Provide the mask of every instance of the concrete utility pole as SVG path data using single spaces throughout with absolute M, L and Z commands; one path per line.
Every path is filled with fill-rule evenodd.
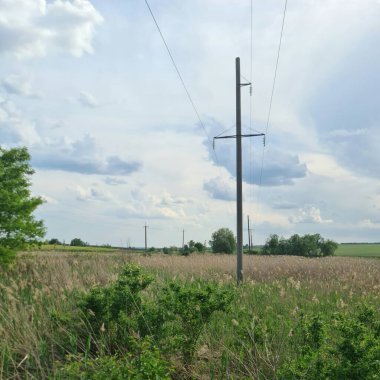
M 247 215 L 248 223 L 248 239 L 249 251 L 249 255 L 251 252 L 251 239 L 250 226 L 249 215 Z
M 241 83 L 240 64 L 240 59 L 238 56 L 235 61 L 236 77 L 236 135 L 226 136 L 218 136 L 214 137 L 214 143 L 216 139 L 221 139 L 236 138 L 236 168 L 237 210 L 237 280 L 238 284 L 242 282 L 243 278 L 243 219 L 242 196 L 242 146 L 241 141 L 242 137 L 248 137 L 265 136 L 264 133 L 251 134 L 251 133 L 242 135 L 241 130 L 241 87 L 251 85 L 251 83 Z
M 147 255 L 147 229 L 148 227 L 146 223 L 145 224 L 144 228 L 145 232 L 145 249 L 144 254 Z
M 242 157 L 241 134 L 241 91 L 240 68 L 240 59 L 238 56 L 235 61 L 236 69 L 236 175 L 237 181 L 236 185 L 237 193 L 237 282 L 240 283 L 243 279 L 243 248 L 242 227 L 243 223 L 242 200 Z
M 184 249 L 185 239 L 185 231 L 184 229 L 183 229 L 182 233 L 183 231 L 182 238 L 182 249 Z

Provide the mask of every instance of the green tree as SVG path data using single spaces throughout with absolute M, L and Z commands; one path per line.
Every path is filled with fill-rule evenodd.
M 213 253 L 223 253 L 232 254 L 235 250 L 236 245 L 235 238 L 233 233 L 230 229 L 226 228 L 221 228 L 213 233 L 210 241 L 210 245 L 212 249 Z
M 262 254 L 273 255 L 291 255 L 311 257 L 328 256 L 332 256 L 338 247 L 337 243 L 331 240 L 326 240 L 319 234 L 307 234 L 303 236 L 299 236 L 298 234 L 292 235 L 288 240 L 273 233 L 267 240 L 262 250 Z
M 58 240 L 60 239 L 54 238 L 53 238 L 49 240 L 48 243 L 50 245 L 62 245 L 62 243 Z
M 89 244 L 83 241 L 79 238 L 75 238 L 71 240 L 70 245 L 73 246 L 78 246 L 83 247 L 88 245 Z
M 197 250 L 199 252 L 205 252 L 206 250 L 206 246 L 200 242 L 196 242 L 194 245 L 194 246 Z
M 21 148 L 5 149 L 0 147 L 0 264 L 8 264 L 15 255 L 16 251 L 24 248 L 29 244 L 36 244 L 45 234 L 45 228 L 42 221 L 37 221 L 32 214 L 38 206 L 42 204 L 43 200 L 39 197 L 35 197 L 31 196 L 30 187 L 31 186 L 30 177 L 34 172 L 29 163 L 30 156 L 26 148 Z

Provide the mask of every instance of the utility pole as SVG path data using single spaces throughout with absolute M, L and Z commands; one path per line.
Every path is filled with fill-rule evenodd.
M 183 228 L 182 239 L 182 249 L 184 249 L 185 239 L 185 231 Z
M 243 135 L 241 131 L 241 87 L 251 85 L 251 83 L 241 83 L 240 64 L 240 59 L 238 56 L 235 61 L 236 79 L 236 135 L 226 136 L 218 136 L 214 137 L 214 144 L 216 139 L 221 139 L 236 138 L 236 182 L 237 196 L 236 194 L 237 202 L 237 274 L 237 284 L 241 283 L 243 279 L 243 219 L 242 196 L 242 146 L 241 141 L 242 137 L 248 137 L 265 136 L 265 133 L 251 134 L 251 133 Z
M 242 227 L 243 223 L 242 212 L 242 157 L 241 134 L 241 91 L 240 68 L 240 59 L 238 56 L 235 61 L 236 69 L 236 167 L 237 189 L 237 282 L 240 283 L 243 279 L 243 250 Z
M 145 249 L 144 254 L 146 257 L 147 253 L 147 229 L 148 227 L 146 223 L 145 224 L 144 228 L 145 230 Z
M 249 215 L 247 215 L 248 223 L 248 239 L 249 251 L 248 251 L 250 255 L 251 251 L 251 239 L 250 226 Z

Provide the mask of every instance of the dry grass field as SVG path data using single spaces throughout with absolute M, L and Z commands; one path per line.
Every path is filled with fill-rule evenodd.
M 213 318 L 210 325 L 199 338 L 199 356 L 192 373 L 193 378 L 276 378 L 276 372 L 290 349 L 287 341 L 300 309 L 306 313 L 324 313 L 331 314 L 337 311 L 353 311 L 363 302 L 373 306 L 379 313 L 380 303 L 380 260 L 372 259 L 333 257 L 313 259 L 297 257 L 267 256 L 246 256 L 244 260 L 244 284 L 235 290 L 237 295 L 229 312 L 222 317 Z M 74 304 L 72 294 L 76 291 L 86 291 L 95 286 L 101 286 L 115 280 L 125 263 L 136 262 L 155 275 L 158 283 L 173 279 L 190 282 L 199 277 L 235 287 L 235 257 L 224 255 L 192 255 L 188 257 L 161 255 L 144 256 L 119 252 L 107 253 L 98 252 L 88 253 L 27 252 L 19 255 L 15 265 L 8 270 L 0 270 L 0 379 L 36 379 L 52 378 L 54 362 L 60 359 L 56 351 L 55 332 L 56 327 L 51 317 L 52 313 L 70 313 Z M 242 340 L 241 348 L 236 349 L 236 339 L 240 339 L 236 332 L 237 326 L 251 326 L 254 321 L 260 321 L 266 324 L 265 329 L 272 329 L 264 351 L 255 350 L 255 356 Z

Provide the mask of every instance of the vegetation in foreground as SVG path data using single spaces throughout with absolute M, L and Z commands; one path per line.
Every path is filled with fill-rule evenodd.
M 380 261 L 376 260 L 340 258 L 336 257 L 312 259 L 297 257 L 254 256 L 245 258 L 245 283 L 238 288 L 234 284 L 235 259 L 227 255 L 192 255 L 188 257 L 160 255 L 148 257 L 111 253 L 52 254 L 41 253 L 21 255 L 10 269 L 0 275 L 0 378 L 43 379 L 102 379 L 106 373 L 110 379 L 188 378 L 241 379 L 255 378 L 260 379 L 376 379 L 379 373 L 380 337 L 379 315 Z M 132 259 L 143 267 L 128 265 Z

